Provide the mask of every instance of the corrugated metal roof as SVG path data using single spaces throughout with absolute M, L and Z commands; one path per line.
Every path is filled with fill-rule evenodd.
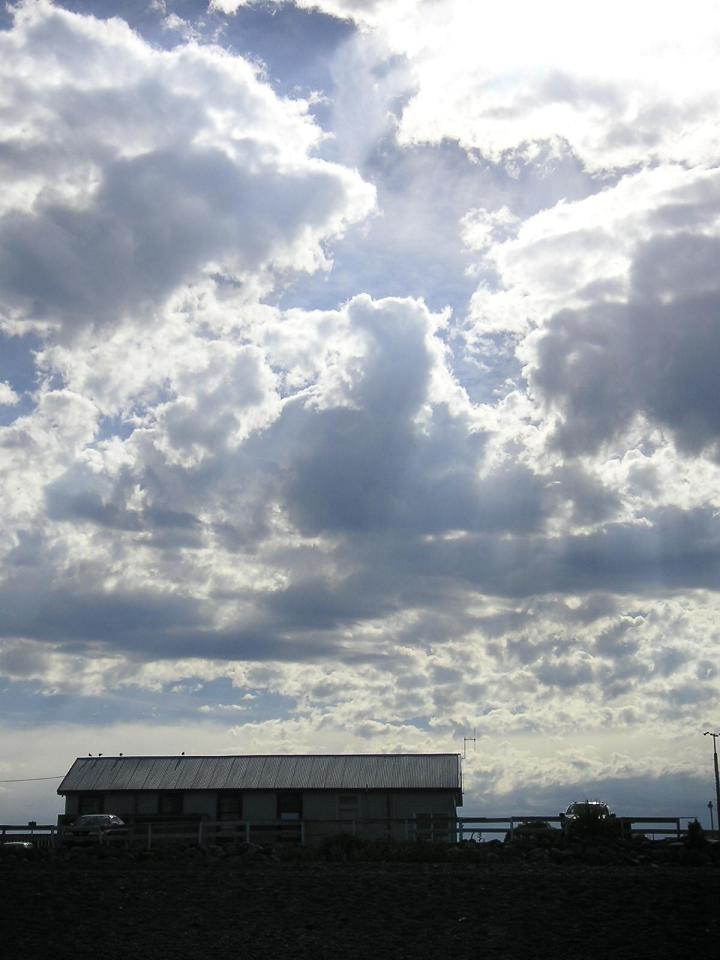
M 89 757 L 76 759 L 57 790 L 60 794 L 74 791 L 247 789 L 306 789 L 360 790 L 365 789 L 461 789 L 460 759 L 457 754 L 357 754 L 351 755 L 186 756 L 160 757 Z

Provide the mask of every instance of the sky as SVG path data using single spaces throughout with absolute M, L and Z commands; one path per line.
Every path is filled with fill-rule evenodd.
M 707 816 L 714 790 L 709 730 L 718 729 L 720 574 L 720 90 L 720 7 L 712 0 L 595 3 L 455 0 L 26 0 L 0 11 L 0 693 L 0 820 L 54 820 L 61 807 L 56 785 L 76 756 L 92 754 L 464 752 L 465 815 L 555 814 L 576 798 L 598 797 L 624 815 Z

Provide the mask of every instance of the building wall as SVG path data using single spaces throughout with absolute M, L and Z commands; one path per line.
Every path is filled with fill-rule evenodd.
M 136 813 L 136 795 L 128 792 L 113 793 L 105 794 L 103 808 L 105 812 L 115 814 L 123 818 L 132 815 Z
M 146 792 L 139 792 L 133 795 L 135 799 L 135 813 L 140 816 L 145 815 L 152 815 L 158 813 L 158 805 L 159 801 L 157 792 L 152 791 Z
M 185 793 L 183 807 L 183 812 L 201 816 L 204 819 L 215 820 L 217 816 L 217 793 L 214 791 L 194 791 Z
M 343 832 L 352 832 L 370 838 L 407 839 L 414 835 L 414 820 L 418 818 L 418 834 L 453 841 L 455 837 L 454 827 L 448 824 L 443 837 L 443 817 L 452 818 L 456 816 L 456 792 L 450 791 L 304 791 L 302 797 L 302 821 L 326 821 L 318 824 L 306 823 L 305 832 L 307 842 L 318 842 L 327 836 Z M 124 817 L 156 815 L 159 810 L 159 791 L 154 791 L 103 793 L 103 811 Z M 250 822 L 275 821 L 277 817 L 277 793 L 273 791 L 244 791 L 242 819 Z M 203 819 L 214 821 L 217 816 L 218 791 L 187 791 L 183 797 L 183 815 L 199 816 Z M 66 799 L 66 815 L 70 818 L 79 815 L 78 794 L 67 794 Z
M 276 819 L 277 811 L 276 792 L 252 791 L 247 791 L 243 793 L 243 818 L 247 820 L 256 821 L 272 821 Z

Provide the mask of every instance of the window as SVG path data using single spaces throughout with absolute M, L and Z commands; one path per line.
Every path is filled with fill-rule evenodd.
M 298 792 L 285 792 L 277 794 L 277 819 L 287 821 L 298 820 L 302 818 L 302 794 Z
M 99 814 L 103 812 L 103 794 L 80 794 L 78 802 L 78 811 L 80 815 L 93 814 Z
M 183 813 L 183 794 L 179 792 L 168 792 L 159 794 L 159 813 L 165 815 L 178 815 Z
M 338 818 L 342 820 L 357 820 L 359 813 L 359 799 L 358 795 L 340 795 L 338 798 Z
M 227 791 L 218 793 L 217 808 L 217 819 L 220 821 L 238 821 L 242 819 L 242 794 L 238 792 Z

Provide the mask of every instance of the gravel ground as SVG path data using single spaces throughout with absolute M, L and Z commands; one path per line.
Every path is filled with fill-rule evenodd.
M 0 864 L 0 941 L 22 960 L 128 958 L 265 960 L 269 958 L 362 958 L 408 960 L 551 958 L 555 960 L 630 960 L 718 956 L 720 871 L 717 865 L 599 865 L 539 863 L 282 863 L 203 858 L 175 862 L 73 859 L 30 861 L 5 857 Z

